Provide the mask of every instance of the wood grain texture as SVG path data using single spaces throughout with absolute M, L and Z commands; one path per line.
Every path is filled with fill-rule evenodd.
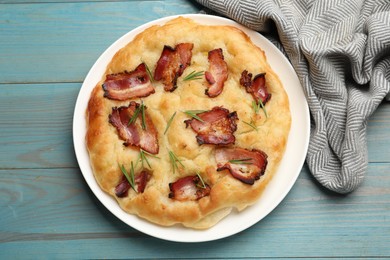
M 75 102 L 84 77 L 101 53 L 118 38 L 132 29 L 146 22 L 168 15 L 199 12 L 199 7 L 193 1 L 179 0 L 156 0 L 107 1 L 99 0 L 66 2 L 62 0 L 0 0 L 0 141 L 0 259 L 75 259 L 84 258 L 183 259 L 248 259 L 269 258 L 273 259 L 340 258 L 363 259 L 390 258 L 390 102 L 384 102 L 369 120 L 367 135 L 369 165 L 365 180 L 355 192 L 343 196 L 332 193 L 319 186 L 305 166 L 292 190 L 277 208 L 264 219 L 252 227 L 232 237 L 207 243 L 183 244 L 164 241 L 145 235 L 126 225 L 115 217 L 96 199 L 83 179 L 74 154 L 72 139 L 72 122 Z
M 251 258 L 272 256 L 276 258 L 292 256 L 299 257 L 349 257 L 353 256 L 368 257 L 377 257 L 390 256 L 390 188 L 390 163 L 372 163 L 362 186 L 355 192 L 346 196 L 336 195 L 322 189 L 315 183 L 305 166 L 295 185 L 284 201 L 267 217 L 249 229 L 229 238 L 208 243 L 184 244 L 162 241 L 140 233 L 127 226 L 114 217 L 96 200 L 87 187 L 78 169 L 59 169 L 5 170 L 0 171 L 1 206 L 0 213 L 2 217 L 0 236 L 0 256 L 20 257 L 26 255 L 36 258 L 46 257 L 51 258 L 59 256 L 67 258 L 114 258 L 129 257 L 138 259 L 153 258 L 172 258 L 179 259 L 187 257 L 206 258 L 235 258 L 244 257 Z
M 121 36 L 140 25 L 162 17 L 178 14 L 199 12 L 197 7 L 187 0 L 168 0 L 166 1 L 95 2 L 48 3 L 26 4 L 1 4 L 0 21 L 0 77 L 0 82 L 4 83 L 49 82 L 81 82 L 90 68 L 103 51 Z
M 72 83 L 60 84 L 22 84 L 0 85 L 1 92 L 0 101 L 0 120 L 1 124 L 0 141 L 0 168 L 42 168 L 65 167 L 78 167 L 75 158 L 72 139 L 72 123 L 75 103 L 81 84 L 79 83 Z

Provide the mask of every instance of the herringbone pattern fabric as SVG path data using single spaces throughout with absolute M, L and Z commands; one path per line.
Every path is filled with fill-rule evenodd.
M 368 163 L 366 137 L 366 127 L 368 118 L 390 90 L 390 0 L 227 0 L 196 0 L 202 5 L 220 14 L 231 18 L 244 25 L 265 35 L 276 36 L 296 71 L 306 94 L 311 114 L 312 123 L 310 143 L 306 161 L 312 173 L 321 184 L 329 189 L 339 193 L 347 193 L 352 191 L 362 182 Z

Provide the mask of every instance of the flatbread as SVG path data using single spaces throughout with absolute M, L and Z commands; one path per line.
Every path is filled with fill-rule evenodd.
M 288 97 L 278 77 L 267 63 L 266 54 L 258 46 L 254 45 L 245 33 L 232 26 L 221 26 L 201 25 L 187 18 L 179 17 L 160 25 L 151 26 L 139 34 L 130 42 L 116 53 L 108 65 L 105 73 L 92 91 L 86 113 L 87 128 L 86 143 L 94 175 L 102 190 L 114 197 L 124 211 L 162 226 L 169 226 L 177 224 L 196 229 L 210 228 L 234 210 L 241 211 L 258 200 L 267 184 L 277 170 L 284 153 L 288 138 L 291 121 Z M 152 81 L 155 92 L 149 96 L 120 101 L 106 98 L 102 87 L 107 75 L 134 70 L 139 64 L 145 63 L 153 73 L 165 45 L 173 47 L 180 43 L 193 43 L 191 63 L 177 79 L 177 89 L 171 92 L 165 91 L 162 81 Z M 108 121 L 114 107 L 128 106 L 131 101 L 143 104 L 157 131 L 159 150 L 154 156 L 144 153 L 147 160 L 141 163 L 139 146 L 123 145 L 124 141 L 118 135 L 118 130 Z M 222 107 L 236 113 L 238 118 L 234 144 L 225 145 L 199 144 L 196 139 L 196 133 L 183 122 L 191 118 L 182 111 L 195 110 L 210 110 L 215 107 Z M 227 169 L 218 171 L 215 156 L 216 149 L 238 147 L 250 150 L 262 150 L 267 156 L 267 165 L 264 174 L 251 185 L 234 178 Z M 222 92 L 218 96 L 211 98 L 204 93 L 208 84 L 204 77 L 194 80 L 182 80 L 192 71 L 205 71 L 209 70 L 208 51 L 218 48 L 222 49 L 229 73 Z M 210 188 L 210 194 L 196 200 L 180 201 L 170 197 L 170 184 L 186 176 L 192 176 L 200 174 L 202 179 Z M 256 74 L 265 73 L 266 87 L 271 96 L 265 107 L 255 113 L 253 105 L 253 96 L 239 83 L 243 70 Z M 135 175 L 144 168 L 151 174 L 143 192 L 136 192 L 130 188 L 125 197 L 117 197 L 115 190 L 124 177 L 121 165 L 130 173 L 132 161 Z M 178 158 L 175 169 L 170 151 Z M 176 113 L 168 127 L 168 123 L 174 113 Z

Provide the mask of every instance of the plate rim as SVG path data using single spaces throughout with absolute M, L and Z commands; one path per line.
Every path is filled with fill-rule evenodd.
M 259 33 L 248 28 L 230 19 L 218 16 L 206 14 L 179 14 L 156 19 L 143 24 L 131 30 L 120 37 L 109 46 L 99 57 L 95 62 L 87 74 L 79 91 L 76 101 L 73 117 L 73 125 L 72 129 L 73 137 L 73 145 L 79 167 L 82 174 L 90 189 L 101 203 L 115 216 L 130 227 L 150 236 L 169 241 L 180 242 L 204 242 L 216 240 L 228 237 L 236 234 L 250 227 L 259 222 L 273 211 L 287 195 L 295 183 L 302 169 L 308 149 L 310 132 L 310 118 L 308 104 L 300 82 L 296 73 L 289 61 L 275 45 Z M 239 214 L 231 214 L 209 229 L 203 230 L 196 230 L 188 228 L 175 226 L 167 227 L 157 225 L 133 215 L 124 212 L 110 195 L 102 191 L 96 181 L 91 168 L 88 154 L 85 143 L 86 124 L 85 123 L 85 112 L 91 91 L 87 91 L 95 86 L 97 81 L 93 84 L 89 82 L 94 78 L 93 73 L 100 75 L 97 71 L 105 71 L 107 64 L 112 58 L 116 51 L 134 38 L 139 33 L 145 29 L 155 24 L 163 24 L 168 21 L 181 16 L 193 19 L 195 22 L 214 25 L 231 25 L 238 28 L 243 31 L 254 41 L 254 38 L 265 42 L 267 46 L 259 46 L 261 48 L 272 52 L 266 52 L 267 60 L 273 69 L 279 77 L 278 68 L 275 69 L 272 65 L 274 58 L 284 62 L 283 64 L 291 75 L 293 84 L 299 84 L 299 88 L 295 89 L 295 93 L 291 93 L 285 88 L 290 100 L 290 110 L 295 107 L 291 103 L 290 94 L 297 95 L 303 99 L 299 107 L 304 120 L 302 147 L 301 155 L 296 165 L 294 173 L 290 177 L 290 181 L 284 189 L 278 193 L 277 200 L 275 200 L 262 212 L 261 217 L 257 217 L 235 229 L 229 228 L 221 233 L 215 232 L 222 230 L 218 227 L 234 216 L 240 218 Z M 285 153 L 277 171 L 266 187 L 264 193 L 266 193 L 267 189 L 276 177 L 281 175 L 282 168 L 281 167 L 286 159 L 287 150 L 291 145 L 292 128 L 296 126 L 293 119 Z M 240 213 L 241 214 L 246 211 L 252 209 L 262 201 L 263 194 L 257 202 Z M 145 225 L 139 226 L 129 223 L 129 219 Z M 175 232 L 182 233 L 182 236 L 174 236 Z M 80 124 L 85 129 L 80 129 Z

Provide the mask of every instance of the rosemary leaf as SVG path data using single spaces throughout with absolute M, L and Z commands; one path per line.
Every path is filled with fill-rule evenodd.
M 253 101 L 252 102 L 252 107 L 256 115 L 257 114 L 258 114 L 260 110 L 260 108 L 262 109 L 267 119 L 268 117 L 268 115 L 264 104 L 260 98 L 258 101 L 259 102 Z
M 135 174 L 133 162 L 131 160 L 131 166 L 130 173 L 131 181 L 132 185 L 131 185 L 134 190 L 135 191 L 136 191 L 135 186 Z
M 134 169 L 133 162 L 131 162 L 131 166 L 130 173 L 127 172 L 123 164 L 120 167 L 121 171 L 124 175 L 132 188 L 136 193 L 137 191 L 135 185 Z
M 184 77 L 183 81 L 187 81 L 194 80 L 202 79 L 203 75 L 204 75 L 204 71 L 200 71 L 196 72 L 197 71 L 193 71 L 190 73 L 185 77 Z
M 207 112 L 207 110 L 187 110 L 182 112 L 189 116 L 201 122 L 205 122 L 196 114 L 204 113 L 202 112 Z
M 141 103 L 141 108 L 142 116 L 141 125 L 143 130 L 147 129 L 146 128 L 146 124 L 145 121 L 146 123 L 145 114 L 145 107 L 142 101 Z
M 160 159 L 161 158 L 157 156 L 146 151 L 142 149 L 141 149 L 143 153 L 154 158 Z
M 146 70 L 151 82 L 155 81 L 154 80 L 154 78 L 149 67 L 148 66 L 144 61 L 143 63 L 145 64 Z
M 252 164 L 252 163 L 248 161 L 252 161 L 252 158 L 244 158 L 242 159 L 234 159 L 227 161 L 233 164 Z
M 243 123 L 244 123 L 252 128 L 253 130 L 258 131 L 258 128 L 255 124 L 255 123 L 251 117 L 251 121 L 249 122 L 243 121 Z
M 255 102 L 257 101 L 252 101 L 252 107 L 256 115 L 257 113 L 258 115 L 259 109 L 259 107 L 257 103 Z
M 204 183 L 203 179 L 198 171 L 196 173 L 199 178 L 201 182 L 201 185 L 197 184 L 197 186 L 203 189 L 207 188 L 206 187 L 205 183 Z
M 169 151 L 169 155 L 171 164 L 172 164 L 173 174 L 175 174 L 175 171 L 178 170 L 178 164 L 176 163 L 179 163 L 184 169 L 185 167 L 182 163 L 174 153 L 175 152 Z
M 170 118 L 167 123 L 167 125 L 164 132 L 164 135 L 167 133 L 168 129 L 170 126 L 176 114 L 176 110 L 174 113 Z
M 169 150 L 169 154 L 171 165 L 172 163 L 173 174 L 175 174 L 175 170 L 179 168 L 178 167 L 176 163 L 176 161 L 174 157 L 172 152 L 170 151 Z
M 154 158 L 161 159 L 155 155 L 152 154 L 142 149 L 140 149 L 140 152 L 135 167 L 135 169 L 140 161 L 143 169 L 144 167 L 144 161 L 145 161 L 149 168 L 150 169 L 152 169 L 151 165 L 147 157 L 146 156 L 146 155 L 150 156 Z
M 261 100 L 259 98 L 258 103 L 263 111 L 266 117 L 267 119 L 268 117 L 268 116 L 265 106 Z
M 197 114 L 203 113 L 209 111 L 207 110 L 187 110 L 186 112 L 185 110 L 185 114 L 187 111 L 188 113 Z
M 145 109 L 145 104 L 144 106 L 143 102 L 142 100 L 140 106 L 138 106 L 134 112 L 134 113 L 130 119 L 127 125 L 129 126 L 131 124 L 135 122 L 141 112 L 141 125 L 143 130 L 147 129 L 146 128 L 146 124 Z
M 142 160 L 141 164 L 142 162 L 142 167 L 144 166 L 143 164 L 144 160 L 150 169 L 151 169 L 151 165 L 150 165 L 149 161 L 145 155 L 144 151 L 141 149 L 140 152 L 141 162 Z
M 141 106 L 137 107 L 134 113 L 130 119 L 127 125 L 129 126 L 131 124 L 135 122 L 138 117 L 139 114 L 141 110 Z

